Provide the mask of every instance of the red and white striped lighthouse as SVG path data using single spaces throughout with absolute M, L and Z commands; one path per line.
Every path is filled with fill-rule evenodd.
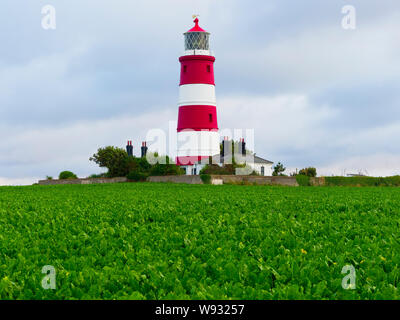
M 179 94 L 178 137 L 177 164 L 181 166 L 186 166 L 187 173 L 192 166 L 192 173 L 196 174 L 196 168 L 193 173 L 193 167 L 198 161 L 220 153 L 219 144 L 219 138 L 217 118 L 214 73 L 214 66 L 215 58 L 211 53 L 209 46 L 209 33 L 199 27 L 199 19 L 194 20 L 195 26 L 184 34 L 185 38 L 185 54 L 179 58 L 181 65 L 181 72 Z

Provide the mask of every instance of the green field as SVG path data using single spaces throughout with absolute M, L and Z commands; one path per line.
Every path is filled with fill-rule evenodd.
M 133 184 L 0 187 L 0 299 L 245 299 L 399 299 L 400 295 L 398 291 L 400 270 L 400 189 L 385 187 L 380 188 L 320 187 L 216 186 L 204 185 Z M 356 272 L 356 290 L 344 290 L 341 284 L 344 276 L 341 272 L 344 265 L 354 265 Z M 41 272 L 44 265 L 53 265 L 56 270 L 56 290 L 44 290 L 41 285 L 44 276 Z

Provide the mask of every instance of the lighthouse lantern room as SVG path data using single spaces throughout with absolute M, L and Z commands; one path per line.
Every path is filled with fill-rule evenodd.
M 184 34 L 185 38 L 185 54 L 179 58 L 181 65 L 181 71 L 179 93 L 179 101 L 178 128 L 177 126 L 178 137 L 177 164 L 183 167 L 188 175 L 194 174 L 198 174 L 209 158 L 220 153 L 219 146 L 219 138 L 217 118 L 214 73 L 214 66 L 215 58 L 210 51 L 209 40 L 210 34 L 200 27 L 198 18 L 194 19 L 195 26 Z

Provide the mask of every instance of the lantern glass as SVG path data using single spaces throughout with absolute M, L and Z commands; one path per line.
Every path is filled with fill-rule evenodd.
M 209 35 L 211 34 L 204 32 L 189 32 L 185 34 L 185 50 L 209 50 Z

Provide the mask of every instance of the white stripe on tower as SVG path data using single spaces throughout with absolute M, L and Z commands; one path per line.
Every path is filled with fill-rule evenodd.
M 179 91 L 179 99 L 178 106 L 197 105 L 205 105 L 216 106 L 216 102 L 215 87 L 214 85 L 206 84 L 189 84 L 185 85 L 181 85 Z

